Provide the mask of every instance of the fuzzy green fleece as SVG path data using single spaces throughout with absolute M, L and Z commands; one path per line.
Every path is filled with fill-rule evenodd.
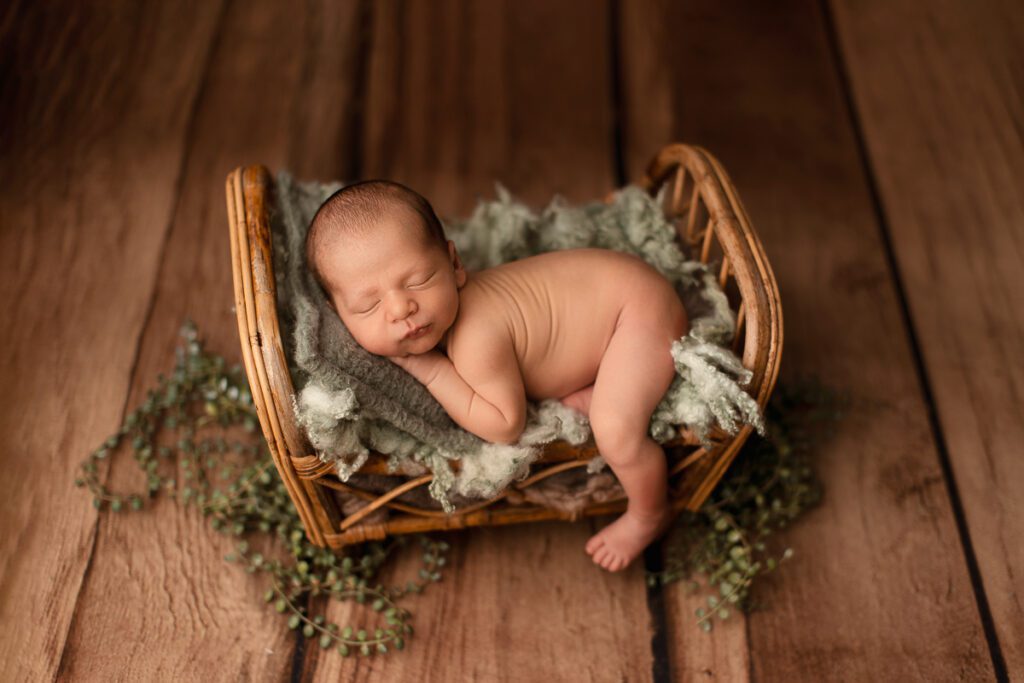
M 527 427 L 517 444 L 490 444 L 458 426 L 422 384 L 395 364 L 360 347 L 328 304 L 303 262 L 303 244 L 312 216 L 323 201 L 343 184 L 296 181 L 284 170 L 275 181 L 276 204 L 271 216 L 279 315 L 290 371 L 298 395 L 291 397 L 297 419 L 322 461 L 335 463 L 342 482 L 362 466 L 371 450 L 387 455 L 390 471 L 412 475 L 431 471 L 435 476 L 428 491 L 450 513 L 459 504 L 492 496 L 528 474 L 530 463 L 541 454 L 543 445 L 559 438 L 576 445 L 586 442 L 591 432 L 586 417 L 554 400 L 528 401 Z M 751 375 L 727 346 L 735 328 L 735 316 L 711 269 L 687 259 L 674 240 L 674 228 L 664 219 L 660 196 L 653 198 L 636 185 L 621 188 L 610 203 L 594 202 L 575 207 L 557 195 L 538 216 L 496 182 L 497 200 L 480 200 L 468 220 L 445 222 L 445 229 L 468 270 L 475 271 L 547 251 L 581 247 L 599 247 L 637 254 L 675 284 L 690 318 L 690 331 L 670 346 L 678 373 L 650 420 L 649 434 L 661 444 L 677 436 L 676 424 L 688 426 L 704 442 L 713 423 L 732 434 L 748 423 L 761 433 L 765 430 L 757 404 L 743 389 Z M 599 455 L 587 469 L 594 473 L 605 465 Z M 462 460 L 459 474 L 454 473 L 448 463 L 453 459 Z

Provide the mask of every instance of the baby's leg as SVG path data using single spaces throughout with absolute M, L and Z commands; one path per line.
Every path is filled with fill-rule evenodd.
M 647 434 L 651 414 L 668 389 L 675 372 L 670 350 L 671 341 L 685 334 L 686 318 L 680 304 L 678 314 L 674 309 L 664 312 L 666 316 L 652 320 L 649 310 L 631 317 L 625 311 L 602 359 L 591 399 L 589 418 L 597 447 L 621 483 L 628 498 L 627 510 L 623 515 L 589 539 L 585 549 L 595 562 L 610 571 L 617 571 L 627 566 L 651 542 L 663 533 L 674 516 L 667 499 L 667 464 L 664 450 Z
M 585 387 L 563 397 L 559 400 L 562 404 L 572 408 L 586 416 L 589 416 L 589 409 L 594 387 L 593 382 Z

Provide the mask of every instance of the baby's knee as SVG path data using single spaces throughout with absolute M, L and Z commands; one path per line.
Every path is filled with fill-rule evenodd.
M 590 421 L 591 427 L 596 445 L 599 451 L 609 463 L 628 462 L 640 454 L 644 440 L 648 437 L 646 426 L 640 427 L 635 420 L 630 420 L 620 412 L 596 414 L 591 410 Z
M 676 301 L 668 307 L 660 321 L 661 333 L 668 338 L 670 347 L 672 342 L 686 335 L 690 328 L 689 318 L 685 310 L 680 301 Z

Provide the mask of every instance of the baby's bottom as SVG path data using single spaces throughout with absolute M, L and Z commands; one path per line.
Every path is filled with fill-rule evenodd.
M 627 566 L 652 541 L 663 533 L 673 518 L 667 497 L 667 465 L 664 449 L 648 435 L 649 422 L 653 411 L 665 394 L 675 374 L 675 368 L 670 352 L 671 342 L 685 334 L 688 323 L 686 313 L 675 294 L 670 297 L 649 297 L 625 307 L 602 358 L 590 398 L 589 419 L 598 450 L 619 480 L 628 498 L 627 510 L 623 515 L 588 540 L 586 550 L 599 565 L 611 571 L 617 571 Z

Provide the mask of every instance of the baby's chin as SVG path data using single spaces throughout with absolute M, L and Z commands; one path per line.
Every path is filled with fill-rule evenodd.
M 432 325 L 422 336 L 415 339 L 402 342 L 403 352 L 416 355 L 427 353 L 437 348 L 444 335 L 444 330 L 439 332 L 435 329 L 435 325 Z

